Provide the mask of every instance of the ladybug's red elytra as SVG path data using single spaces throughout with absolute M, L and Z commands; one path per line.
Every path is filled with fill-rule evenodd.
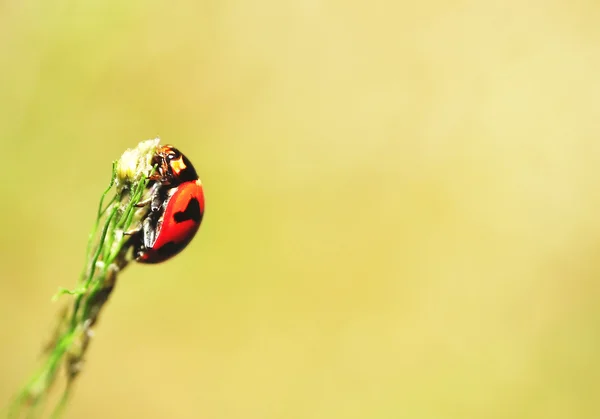
M 193 238 L 198 230 L 202 220 L 204 211 L 204 196 L 203 187 L 193 166 L 187 157 L 174 147 L 169 145 L 159 147 L 151 163 L 157 167 L 156 172 L 150 179 L 151 198 L 149 212 L 143 220 L 140 230 L 133 234 L 134 255 L 137 261 L 143 263 L 159 263 L 167 260 L 182 251 Z

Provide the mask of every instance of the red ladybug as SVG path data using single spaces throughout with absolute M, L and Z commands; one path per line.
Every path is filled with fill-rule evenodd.
M 183 250 L 193 238 L 198 230 L 202 220 L 204 211 L 204 196 L 202 184 L 191 162 L 178 150 L 172 146 L 167 145 L 160 147 L 153 158 L 152 164 L 157 166 L 156 174 L 150 177 L 152 194 L 149 201 L 150 207 L 148 215 L 143 219 L 141 229 L 133 234 L 134 255 L 137 261 L 143 263 L 160 263 L 174 256 Z

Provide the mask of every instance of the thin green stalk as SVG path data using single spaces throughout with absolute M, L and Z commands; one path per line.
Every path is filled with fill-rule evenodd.
M 140 143 L 137 149 L 126 151 L 119 161 L 113 163 L 111 181 L 101 196 L 95 220 L 90 233 L 86 249 L 86 261 L 76 288 L 72 290 L 61 288 L 54 299 L 62 295 L 72 295 L 71 308 L 64 313 L 60 320 L 43 363 L 17 395 L 9 409 L 9 418 L 27 417 L 32 419 L 39 418 L 44 409 L 50 390 L 58 377 L 60 368 L 64 366 L 67 381 L 59 401 L 52 410 L 52 418 L 59 418 L 67 405 L 73 382 L 80 372 L 92 333 L 91 328 L 96 323 L 99 314 L 115 286 L 118 273 L 124 269 L 131 260 L 132 236 L 124 233 L 138 229 L 148 207 L 139 208 L 138 204 L 148 191 L 148 178 L 154 170 L 149 164 L 153 152 L 158 144 L 158 139 Z M 105 207 L 103 203 L 112 190 L 113 194 Z

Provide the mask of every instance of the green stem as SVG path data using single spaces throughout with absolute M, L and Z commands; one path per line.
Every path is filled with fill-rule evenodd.
M 100 199 L 96 219 L 91 231 L 86 253 L 87 260 L 81 275 L 79 287 L 72 291 L 62 289 L 57 295 L 70 294 L 74 297 L 72 308 L 60 325 L 51 350 L 44 363 L 27 383 L 14 401 L 9 411 L 9 417 L 18 417 L 19 413 L 24 411 L 28 417 L 37 418 L 42 410 L 50 388 L 56 379 L 59 369 L 63 365 L 67 366 L 67 383 L 60 400 L 53 410 L 52 417 L 59 418 L 67 403 L 72 383 L 78 372 L 78 363 L 82 362 L 89 340 L 89 329 L 96 320 L 99 312 L 112 290 L 117 273 L 128 264 L 127 255 L 132 237 L 122 234 L 130 229 L 136 218 L 136 205 L 142 198 L 149 182 L 147 178 L 143 177 L 111 198 L 108 205 L 104 207 L 105 198 L 114 187 L 116 175 L 116 166 L 114 162 L 110 185 L 103 193 Z M 104 220 L 100 236 L 96 237 L 102 220 Z

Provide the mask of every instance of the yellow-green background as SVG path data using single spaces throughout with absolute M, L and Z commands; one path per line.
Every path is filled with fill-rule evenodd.
M 0 399 L 7 401 L 31 372 L 58 307 L 49 300 L 59 286 L 73 286 L 84 261 L 84 249 L 99 197 L 110 176 L 111 161 L 141 140 L 158 136 L 180 148 L 195 164 L 206 187 L 207 211 L 198 237 L 180 256 L 160 266 L 129 266 L 99 321 L 88 359 L 66 416 L 70 418 L 326 418 L 600 418 L 600 23 L 600 5 L 595 1 L 284 1 L 5 1 L 0 3 L 0 101 L 1 189 L 0 226 Z

